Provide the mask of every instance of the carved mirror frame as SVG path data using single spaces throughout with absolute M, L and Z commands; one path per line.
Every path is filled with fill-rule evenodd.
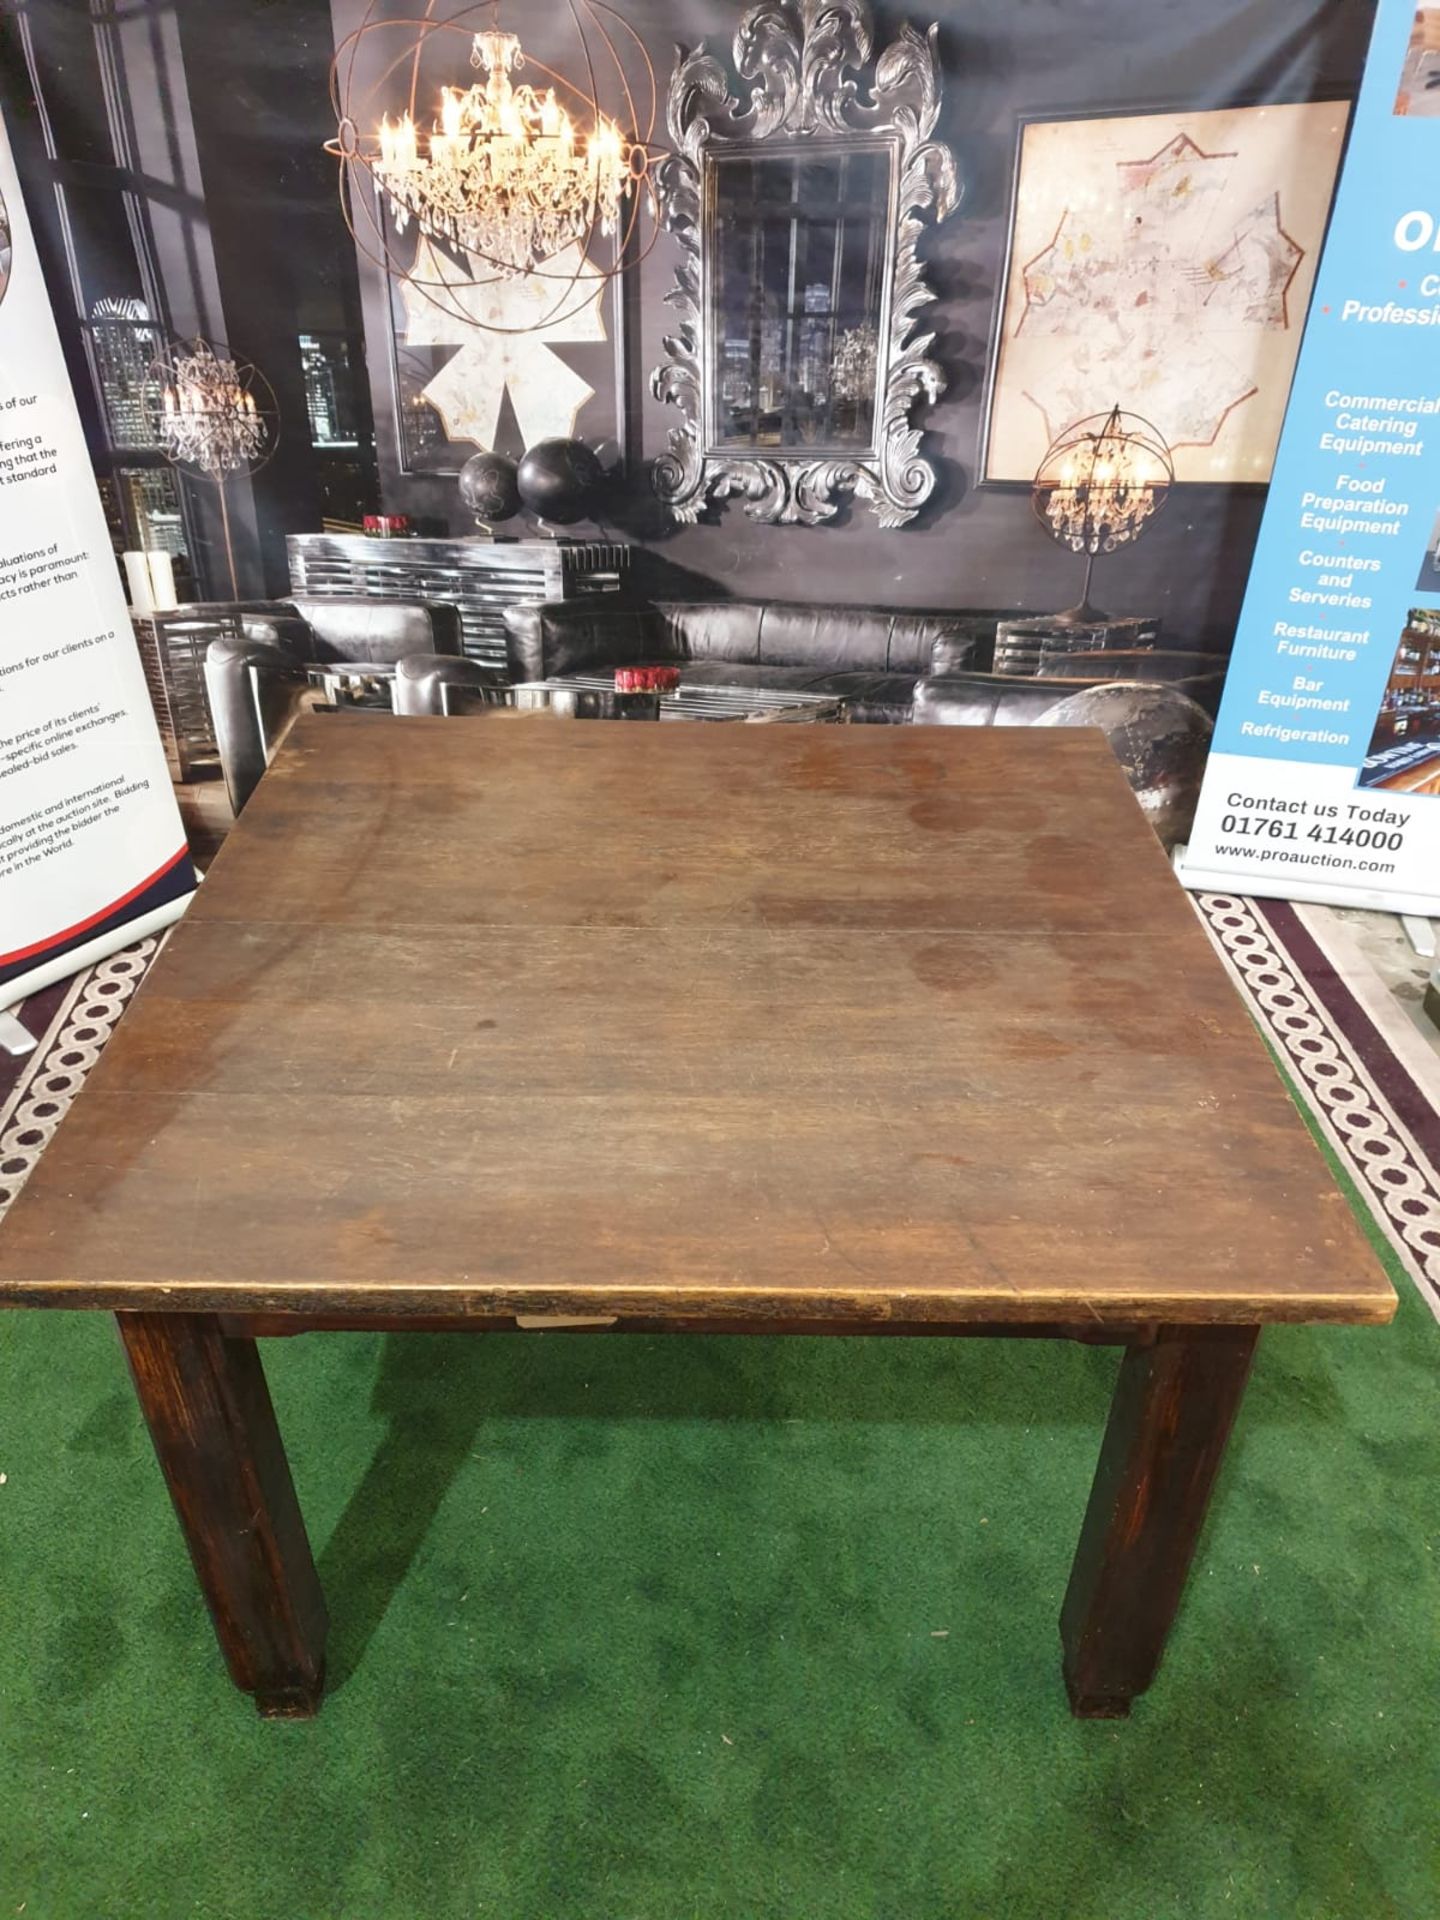
M 682 249 L 674 284 L 665 297 L 680 315 L 677 330 L 662 341 L 667 358 L 651 375 L 651 392 L 684 415 L 652 469 L 655 490 L 677 521 L 695 523 L 711 497 L 745 496 L 747 515 L 760 522 L 813 525 L 832 518 L 846 492 L 865 501 L 885 529 L 907 523 L 934 490 L 936 471 L 920 451 L 921 431 L 910 423 L 916 398 L 936 401 L 946 382 L 930 351 L 935 335 L 914 333 L 914 314 L 933 297 L 917 255 L 926 216 L 942 221 L 959 205 L 960 192 L 951 151 L 933 138 L 942 87 L 935 24 L 923 36 L 907 24 L 873 62 L 873 32 L 868 0 L 759 0 L 742 17 L 732 46 L 735 71 L 752 84 L 747 100 L 733 92 L 721 61 L 701 48 L 679 51 L 668 94 L 668 129 L 673 148 L 656 170 L 663 222 Z M 869 450 L 809 448 L 758 452 L 710 446 L 710 269 L 706 228 L 712 157 L 765 151 L 768 141 L 843 151 L 883 144 L 892 150 L 888 269 L 878 325 L 874 435 Z

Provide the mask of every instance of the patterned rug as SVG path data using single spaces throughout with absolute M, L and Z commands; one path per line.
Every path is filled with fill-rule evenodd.
M 1440 1056 L 1406 1020 L 1335 914 L 1320 909 L 1211 893 L 1197 897 L 1197 909 L 1254 1016 L 1430 1308 L 1440 1320 Z M 29 1001 L 16 1011 L 39 1044 L 19 1060 L 0 1052 L 0 1217 L 12 1201 L 87 1075 L 163 940 L 144 940 Z
M 1440 1055 L 1405 1018 L 1339 918 L 1328 909 L 1209 893 L 1195 899 L 1203 920 L 1253 1013 L 1373 1215 L 1433 1312 L 1440 1320 Z
M 94 1064 L 122 1012 L 163 941 L 153 936 L 113 955 L 71 979 L 54 984 L 13 1010 L 38 1043 L 32 1052 L 17 1057 L 0 1050 L 0 1218 L 16 1196 Z

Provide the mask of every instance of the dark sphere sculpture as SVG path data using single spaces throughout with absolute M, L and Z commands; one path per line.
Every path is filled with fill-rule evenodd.
M 585 518 L 593 496 L 603 478 L 603 468 L 596 454 L 579 440 L 558 438 L 539 441 L 523 456 L 518 469 L 519 494 L 523 504 L 541 519 L 563 526 Z
M 520 509 L 520 492 L 514 463 L 500 455 L 483 450 L 466 461 L 459 474 L 458 488 L 462 504 L 479 525 L 488 525 L 511 518 Z
M 1155 682 L 1111 682 L 1071 694 L 1032 723 L 1037 727 L 1086 726 L 1103 730 L 1145 814 L 1167 850 L 1188 837 L 1194 817 L 1213 727 L 1209 715 L 1177 687 Z

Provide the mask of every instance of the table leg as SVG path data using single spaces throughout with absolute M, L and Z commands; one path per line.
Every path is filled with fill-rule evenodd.
M 1064 1675 L 1073 1711 L 1079 1717 L 1123 1717 L 1154 1678 L 1184 1585 L 1212 1488 L 1246 1381 L 1258 1335 L 1256 1327 L 1164 1327 L 1153 1345 L 1126 1348 L 1061 1617 Z
M 266 1716 L 306 1717 L 317 1711 L 323 1687 L 326 1610 L 256 1345 L 225 1333 L 215 1315 L 122 1312 L 116 1316 L 143 1410 L 231 1676 Z

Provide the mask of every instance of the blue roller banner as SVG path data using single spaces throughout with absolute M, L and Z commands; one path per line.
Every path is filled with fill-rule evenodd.
M 1423 916 L 1440 910 L 1440 7 L 1415 9 L 1414 0 L 1380 0 L 1349 145 L 1293 383 L 1193 834 L 1177 866 L 1187 887 L 1387 908 Z

